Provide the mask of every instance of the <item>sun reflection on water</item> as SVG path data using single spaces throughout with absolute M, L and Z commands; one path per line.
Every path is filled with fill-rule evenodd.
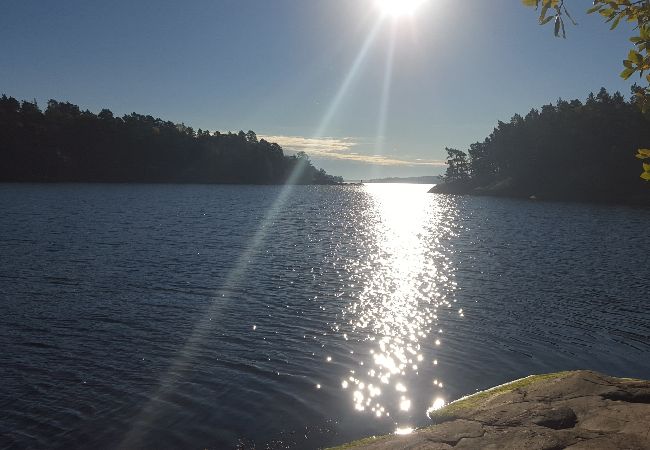
M 434 383 L 428 382 L 436 396 L 431 407 L 437 409 L 443 405 L 442 380 L 437 379 L 438 349 L 442 344 L 443 331 L 439 316 L 443 310 L 451 310 L 453 302 L 450 298 L 454 288 L 452 268 L 447 256 L 437 247 L 440 243 L 439 236 L 449 234 L 448 211 L 441 211 L 420 186 L 398 186 L 372 184 L 363 186 L 369 199 L 368 217 L 363 218 L 364 225 L 371 226 L 375 249 L 367 261 L 362 261 L 352 269 L 366 274 L 363 287 L 357 297 L 349 303 L 343 312 L 343 318 L 347 323 L 345 338 L 365 343 L 366 353 L 355 356 L 360 367 L 351 370 L 341 383 L 342 389 L 349 389 L 355 410 L 381 418 L 390 418 L 404 430 L 411 430 L 403 422 L 424 411 L 413 411 L 414 399 L 420 394 L 410 389 L 415 377 L 433 375 Z M 432 259 L 432 249 L 439 253 Z

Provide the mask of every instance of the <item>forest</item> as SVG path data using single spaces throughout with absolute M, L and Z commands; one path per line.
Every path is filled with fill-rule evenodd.
M 329 175 L 323 170 L 316 169 L 303 151 L 289 157 L 278 144 L 258 139 L 254 132 L 224 133 L 207 131 L 135 113 L 116 118 L 108 108 L 96 114 L 67 102 L 49 101 L 43 112 L 35 102 L 21 101 L 3 95 L 0 99 L 0 182 L 132 182 L 155 183 L 298 184 L 336 184 L 342 182 L 342 178 Z
M 627 101 L 619 92 L 611 94 L 603 88 L 595 95 L 590 93 L 584 103 L 578 100 L 567 101 L 563 100 L 534 109 L 524 116 L 516 114 L 507 122 L 499 121 L 493 131 L 484 141 L 471 144 L 466 151 L 450 148 L 446 148 L 448 156 L 445 183 L 435 186 L 432 192 L 485 194 L 556 200 L 600 201 L 650 204 L 650 184 L 641 179 L 642 167 L 635 155 L 638 148 L 646 148 L 650 143 L 650 123 L 647 113 L 643 113 L 634 100 Z

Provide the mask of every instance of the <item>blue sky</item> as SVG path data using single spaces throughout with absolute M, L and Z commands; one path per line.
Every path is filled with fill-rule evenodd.
M 603 86 L 628 95 L 630 83 L 617 78 L 629 46 L 630 29 L 609 30 L 599 17 L 584 14 L 591 1 L 571 1 L 572 13 L 580 25 L 569 27 L 567 40 L 553 38 L 551 28 L 537 26 L 535 12 L 522 6 L 519 0 L 429 0 L 411 17 L 382 20 L 374 0 L 210 0 L 188 1 L 6 0 L 0 16 L 0 92 L 22 99 L 36 98 L 42 106 L 50 98 L 68 101 L 97 112 L 105 106 L 119 115 L 135 111 L 209 130 L 253 130 L 282 144 L 286 151 L 306 150 L 318 166 L 347 178 L 440 174 L 446 146 L 464 149 L 471 143 L 485 138 L 499 121 L 561 98 L 582 98 Z

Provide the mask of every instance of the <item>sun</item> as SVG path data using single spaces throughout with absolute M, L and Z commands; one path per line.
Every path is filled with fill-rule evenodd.
M 395 18 L 406 16 L 413 15 L 420 6 L 428 0 L 375 0 L 376 5 L 383 15 Z

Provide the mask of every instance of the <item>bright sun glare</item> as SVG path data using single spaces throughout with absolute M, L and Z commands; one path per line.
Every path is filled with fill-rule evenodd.
M 395 18 L 414 14 L 417 9 L 428 0 L 376 0 L 376 4 L 379 9 L 384 15 L 393 17 Z

